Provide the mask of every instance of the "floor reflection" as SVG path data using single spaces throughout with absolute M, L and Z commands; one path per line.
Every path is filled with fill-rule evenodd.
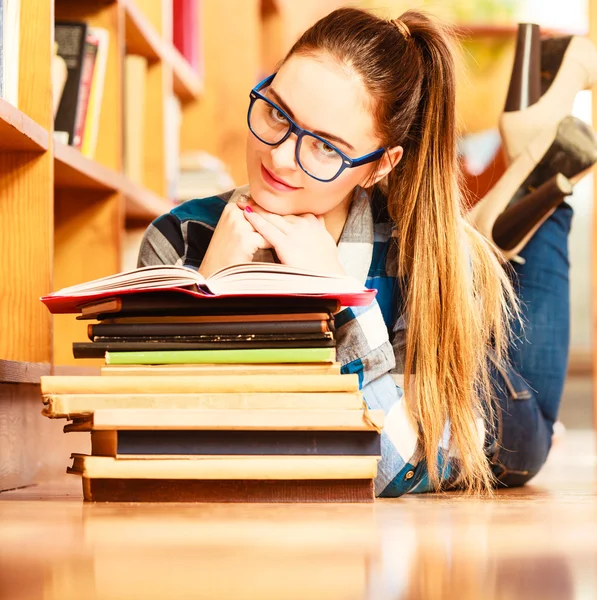
M 379 502 L 374 505 L 135 505 L 85 504 L 77 497 L 36 496 L 26 491 L 0 495 L 0 598 L 14 600 L 36 599 L 55 600 L 177 599 L 196 598 L 214 599 L 447 600 L 496 600 L 520 598 L 563 600 L 597 597 L 597 514 L 594 490 L 589 488 L 563 492 L 533 486 L 486 501 L 452 496 L 426 496 Z

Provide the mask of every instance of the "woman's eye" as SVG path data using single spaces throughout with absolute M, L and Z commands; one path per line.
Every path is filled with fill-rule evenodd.
M 327 154 L 331 154 L 335 153 L 335 149 L 328 144 L 321 142 L 320 145 L 320 149 L 323 153 Z
M 271 114 L 274 119 L 280 122 L 284 122 L 286 119 L 284 115 L 279 109 L 273 108 L 272 109 Z

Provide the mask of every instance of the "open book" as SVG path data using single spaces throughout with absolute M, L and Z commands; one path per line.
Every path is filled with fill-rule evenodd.
M 198 272 L 184 266 L 162 265 L 145 267 L 113 275 L 62 289 L 40 299 L 52 311 L 52 306 L 60 304 L 62 309 L 65 301 L 74 307 L 94 299 L 143 292 L 178 290 L 196 297 L 289 296 L 312 296 L 338 299 L 344 306 L 367 305 L 373 300 L 376 292 L 363 287 L 356 279 L 348 276 L 332 276 L 275 263 L 254 262 L 239 264 L 223 268 L 206 279 Z

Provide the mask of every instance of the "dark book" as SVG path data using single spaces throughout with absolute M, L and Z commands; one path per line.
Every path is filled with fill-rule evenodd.
M 131 455 L 321 455 L 361 455 L 381 456 L 380 434 L 375 431 L 279 431 L 272 430 L 256 431 L 165 430 L 106 430 L 91 431 L 92 455 L 117 457 Z
M 216 343 L 221 344 L 225 343 L 240 344 L 248 343 L 251 347 L 269 343 L 297 341 L 298 342 L 326 342 L 334 339 L 332 333 L 328 332 L 326 333 L 258 334 L 218 335 L 198 335 L 154 336 L 150 335 L 140 336 L 94 336 L 92 341 L 102 343 L 139 343 L 143 342 L 152 343 L 183 343 L 187 344 L 204 343 Z
M 77 114 L 83 69 L 87 24 L 83 22 L 71 22 L 55 21 L 55 39 L 58 44 L 58 55 L 65 60 L 67 68 L 67 78 L 56 116 L 54 127 L 55 131 L 67 132 L 69 145 L 74 145 L 74 140 Z
M 290 296 L 286 297 L 271 297 L 253 296 L 198 299 L 187 294 L 174 292 L 142 292 L 110 298 L 104 298 L 81 306 L 81 319 L 101 319 L 144 316 L 178 316 L 209 315 L 213 316 L 236 315 L 307 313 L 336 313 L 341 307 L 339 300 L 327 298 Z
M 295 320 L 297 321 L 265 322 L 258 322 L 182 323 L 97 324 L 88 324 L 88 337 L 93 340 L 97 336 L 135 337 L 190 336 L 216 335 L 221 336 L 238 335 L 265 335 L 282 334 L 286 335 L 307 334 L 323 334 L 333 331 L 333 321 Z
M 106 343 L 128 342 L 133 343 L 141 342 L 164 343 L 251 343 L 251 346 L 258 346 L 263 343 L 278 342 L 303 341 L 323 341 L 334 340 L 332 332 L 326 333 L 299 333 L 277 334 L 249 334 L 227 335 L 184 335 L 168 336 L 164 335 L 160 336 L 147 335 L 141 336 L 94 336 L 92 341 Z
M 161 342 L 150 341 L 144 342 L 73 342 L 73 356 L 78 359 L 93 358 L 104 358 L 105 352 L 139 352 L 203 350 L 230 350 L 253 349 L 257 348 L 264 349 L 289 348 L 335 348 L 335 339 L 311 340 L 294 341 L 290 340 L 270 342 L 261 342 L 257 344 L 253 342 L 199 342 L 195 343 Z
M 83 492 L 85 501 L 106 502 L 167 502 L 270 503 L 374 503 L 374 485 L 372 479 L 330 480 L 202 480 L 166 479 L 97 479 L 83 478 Z

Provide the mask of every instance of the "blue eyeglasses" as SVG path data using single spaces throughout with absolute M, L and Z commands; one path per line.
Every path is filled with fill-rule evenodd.
M 322 182 L 330 182 L 337 178 L 345 169 L 361 166 L 376 161 L 384 155 L 385 147 L 358 158 L 352 159 L 327 140 L 298 126 L 290 116 L 276 104 L 262 95 L 260 91 L 268 86 L 276 75 L 272 74 L 257 85 L 250 93 L 250 102 L 247 118 L 249 129 L 261 142 L 270 146 L 277 146 L 281 144 L 293 133 L 297 136 L 295 151 L 296 160 L 301 169 L 311 177 Z

